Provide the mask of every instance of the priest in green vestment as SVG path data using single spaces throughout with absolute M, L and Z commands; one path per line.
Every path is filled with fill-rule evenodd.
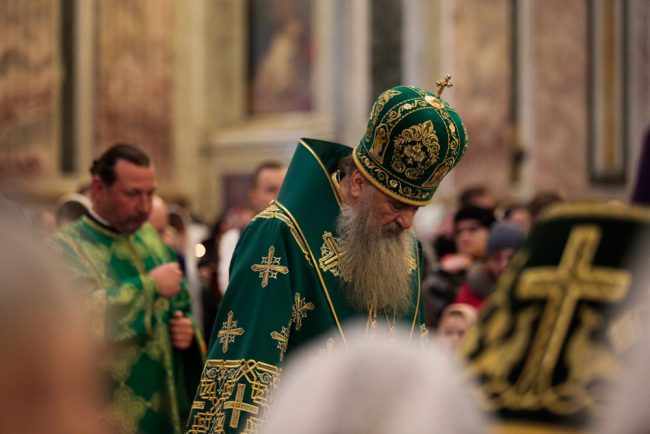
M 399 86 L 383 92 L 373 106 L 366 133 L 355 149 L 325 141 L 303 139 L 299 143 L 278 198 L 254 218 L 242 234 L 234 253 L 230 268 L 231 278 L 213 329 L 209 354 L 192 408 L 187 433 L 257 432 L 280 380 L 283 362 L 294 349 L 317 337 L 330 337 L 315 357 L 346 348 L 346 323 L 355 318 L 365 320 L 368 339 L 380 330 L 392 332 L 400 322 L 410 328 L 410 340 L 425 340 L 427 335 L 420 288 L 422 261 L 420 246 L 409 229 L 418 208 L 429 203 L 440 181 L 455 166 L 467 148 L 467 135 L 459 115 L 439 95 L 449 82 L 447 77 L 436 95 L 415 87 Z
M 90 291 L 94 330 L 106 345 L 101 368 L 107 373 L 109 405 L 102 416 L 120 433 L 176 434 L 181 432 L 188 416 L 193 393 L 198 383 L 204 358 L 205 346 L 190 311 L 190 296 L 172 249 L 162 242 L 154 228 L 147 222 L 156 185 L 154 168 L 146 154 L 131 145 L 119 144 L 107 150 L 92 166 L 92 208 L 89 214 L 60 230 L 50 241 L 64 256 L 81 288 Z

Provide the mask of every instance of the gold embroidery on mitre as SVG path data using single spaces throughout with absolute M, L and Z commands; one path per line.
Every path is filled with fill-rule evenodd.
M 329 271 L 335 276 L 341 276 L 339 267 L 340 259 L 343 255 L 338 238 L 333 236 L 331 232 L 325 231 L 322 236 L 323 242 L 320 249 L 321 253 L 321 257 L 318 262 L 321 269 L 325 272 Z
M 369 120 L 372 125 L 376 124 L 378 115 L 383 109 L 386 103 L 393 97 L 397 96 L 401 94 L 401 92 L 394 89 L 389 89 L 381 93 L 373 105 L 370 115 Z M 372 132 L 372 128 L 368 128 L 365 135 L 365 140 L 368 141 L 370 140 Z
M 429 120 L 422 123 L 414 125 L 404 130 L 393 141 L 395 151 L 392 158 L 391 167 L 399 173 L 404 173 L 406 177 L 412 180 L 416 180 L 420 177 L 433 165 L 438 161 L 440 147 L 433 123 Z
M 423 187 L 431 188 L 439 185 L 442 180 L 453 168 L 456 163 L 454 157 L 448 157 L 444 162 L 437 167 L 429 179 L 423 183 Z
M 376 128 L 371 150 L 371 151 L 374 156 L 379 163 L 382 164 L 384 160 L 386 149 L 387 151 L 389 140 L 389 133 L 388 129 L 385 124 L 381 124 Z
M 222 350 L 224 354 L 228 351 L 229 343 L 234 343 L 235 337 L 243 335 L 245 331 L 242 327 L 237 327 L 237 321 L 233 319 L 233 311 L 229 311 L 227 317 L 227 321 L 223 323 L 222 329 L 218 333 L 218 339 L 222 346 Z
M 267 256 L 263 256 L 261 260 L 261 264 L 255 264 L 251 266 L 251 270 L 255 272 L 259 272 L 259 276 L 262 280 L 261 285 L 264 289 L 268 284 L 269 278 L 277 279 L 277 273 L 288 274 L 289 270 L 286 266 L 280 265 L 281 257 L 274 257 L 275 251 L 275 247 L 270 245 Z

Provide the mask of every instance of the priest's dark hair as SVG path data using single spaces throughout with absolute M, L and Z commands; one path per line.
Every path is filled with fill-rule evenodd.
M 116 181 L 115 166 L 118 160 L 125 160 L 138 166 L 143 167 L 148 167 L 151 163 L 150 158 L 141 150 L 134 145 L 123 143 L 117 143 L 108 149 L 97 159 L 93 161 L 90 170 L 91 176 L 98 176 L 104 184 L 110 186 Z

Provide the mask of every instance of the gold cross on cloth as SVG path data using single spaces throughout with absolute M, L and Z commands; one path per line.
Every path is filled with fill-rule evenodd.
M 230 428 L 238 428 L 239 423 L 240 415 L 242 411 L 257 415 L 259 410 L 256 406 L 249 404 L 243 402 L 244 395 L 246 386 L 245 384 L 238 384 L 237 387 L 236 396 L 234 401 L 229 401 L 224 404 L 224 409 L 231 409 L 232 411 L 231 417 L 229 425 Z
M 536 267 L 524 272 L 516 290 L 521 299 L 545 299 L 546 305 L 521 375 L 512 390 L 516 396 L 511 397 L 525 407 L 539 405 L 548 406 L 553 397 L 549 391 L 557 363 L 578 304 L 582 300 L 602 302 L 621 301 L 627 293 L 631 282 L 631 277 L 629 273 L 612 268 L 592 265 L 601 237 L 601 229 L 593 225 L 581 225 L 571 231 L 558 267 Z
M 344 255 L 340 250 L 338 241 L 331 233 L 326 231 L 322 234 L 323 243 L 320 250 L 322 256 L 319 260 L 320 268 L 324 271 L 331 271 L 335 276 L 339 276 L 340 273 L 339 266 L 340 257 Z
M 235 337 L 243 334 L 245 330 L 241 327 L 237 327 L 237 321 L 233 320 L 233 311 L 229 311 L 227 318 L 227 321 L 223 323 L 223 327 L 218 333 L 218 337 L 219 341 L 222 345 L 222 349 L 225 354 L 228 350 L 229 343 L 234 343 Z
M 261 285 L 264 289 L 268 284 L 269 278 L 277 279 L 277 273 L 287 274 L 290 270 L 285 266 L 281 266 L 280 263 L 281 257 L 274 257 L 275 250 L 275 246 L 269 246 L 268 255 L 261 258 L 261 264 L 255 264 L 251 266 L 252 271 L 259 272 L 259 277 L 263 279 Z
M 302 326 L 302 319 L 307 318 L 307 311 L 315 309 L 315 305 L 311 302 L 306 302 L 305 298 L 301 298 L 300 294 L 296 293 L 294 297 L 295 303 L 292 309 L 292 321 L 295 325 L 295 330 L 300 330 Z
M 280 361 L 282 361 L 288 346 L 290 323 L 288 328 L 286 327 L 282 327 L 280 332 L 274 331 L 270 334 L 273 339 L 278 341 L 277 347 L 280 351 Z
M 451 87 L 453 86 L 453 82 L 451 80 L 451 76 L 450 74 L 446 74 L 442 79 L 436 81 L 436 84 L 438 87 L 436 94 L 436 97 L 439 98 L 441 97 L 443 90 L 444 92 L 445 87 Z

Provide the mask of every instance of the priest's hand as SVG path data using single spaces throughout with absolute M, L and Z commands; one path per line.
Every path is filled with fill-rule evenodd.
M 180 350 L 184 350 L 189 348 L 192 342 L 194 335 L 192 324 L 192 321 L 188 318 L 184 317 L 182 311 L 175 311 L 173 316 L 169 321 L 169 327 L 171 339 L 173 347 Z
M 176 262 L 172 262 L 163 264 L 151 270 L 149 274 L 157 283 L 159 287 L 159 293 L 164 297 L 172 297 L 180 292 L 180 284 L 182 276 L 180 265 Z

